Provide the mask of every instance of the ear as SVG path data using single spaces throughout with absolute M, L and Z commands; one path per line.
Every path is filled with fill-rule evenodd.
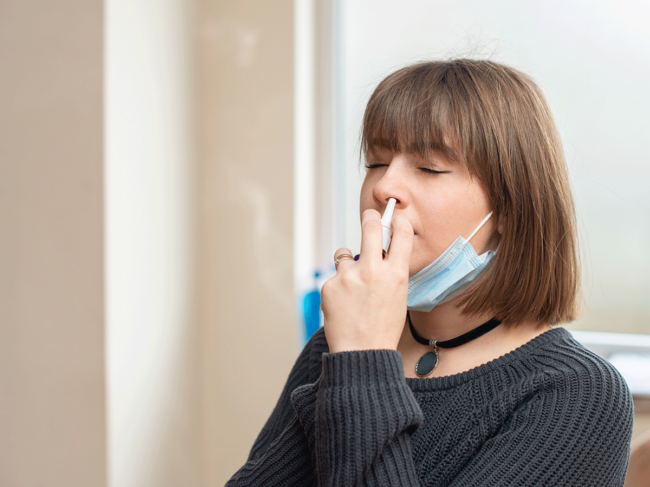
M 497 231 L 499 235 L 503 235 L 503 233 L 505 225 L 505 216 L 504 214 L 500 214 L 497 219 Z

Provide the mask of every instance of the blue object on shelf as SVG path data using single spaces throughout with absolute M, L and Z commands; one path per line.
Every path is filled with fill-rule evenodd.
M 319 271 L 314 273 L 315 288 L 304 296 L 303 301 L 303 311 L 305 331 L 304 338 L 304 343 L 306 343 L 309 339 L 320 327 L 320 306 L 321 304 L 320 291 L 317 284 L 317 280 L 320 276 Z

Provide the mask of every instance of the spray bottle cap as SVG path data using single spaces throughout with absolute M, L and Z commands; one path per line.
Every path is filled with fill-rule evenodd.
M 390 198 L 381 219 L 381 223 L 383 228 L 383 246 L 382 246 L 384 253 L 387 252 L 391 241 L 392 231 L 391 226 L 391 222 L 396 202 L 396 198 Z

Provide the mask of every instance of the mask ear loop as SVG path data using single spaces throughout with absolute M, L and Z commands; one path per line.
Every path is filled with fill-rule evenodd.
M 478 226 L 467 239 L 466 241 L 468 244 L 472 237 L 477 233 L 493 214 L 492 210 L 482 221 Z M 438 304 L 442 304 L 460 295 L 464 292 L 464 289 L 460 288 L 450 294 L 441 300 Z M 498 246 L 497 249 L 498 251 Z M 436 349 L 437 351 L 437 346 Z
M 473 237 L 482 227 L 488 220 L 491 216 L 492 216 L 493 212 L 492 210 L 482 221 L 478 226 L 467 239 L 467 242 L 469 242 Z

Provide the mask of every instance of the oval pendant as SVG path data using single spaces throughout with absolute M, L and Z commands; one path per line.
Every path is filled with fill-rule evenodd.
M 416 373 L 419 377 L 425 377 L 431 373 L 438 365 L 438 355 L 437 351 L 435 352 L 429 352 L 423 355 L 420 359 L 416 365 L 415 369 Z

